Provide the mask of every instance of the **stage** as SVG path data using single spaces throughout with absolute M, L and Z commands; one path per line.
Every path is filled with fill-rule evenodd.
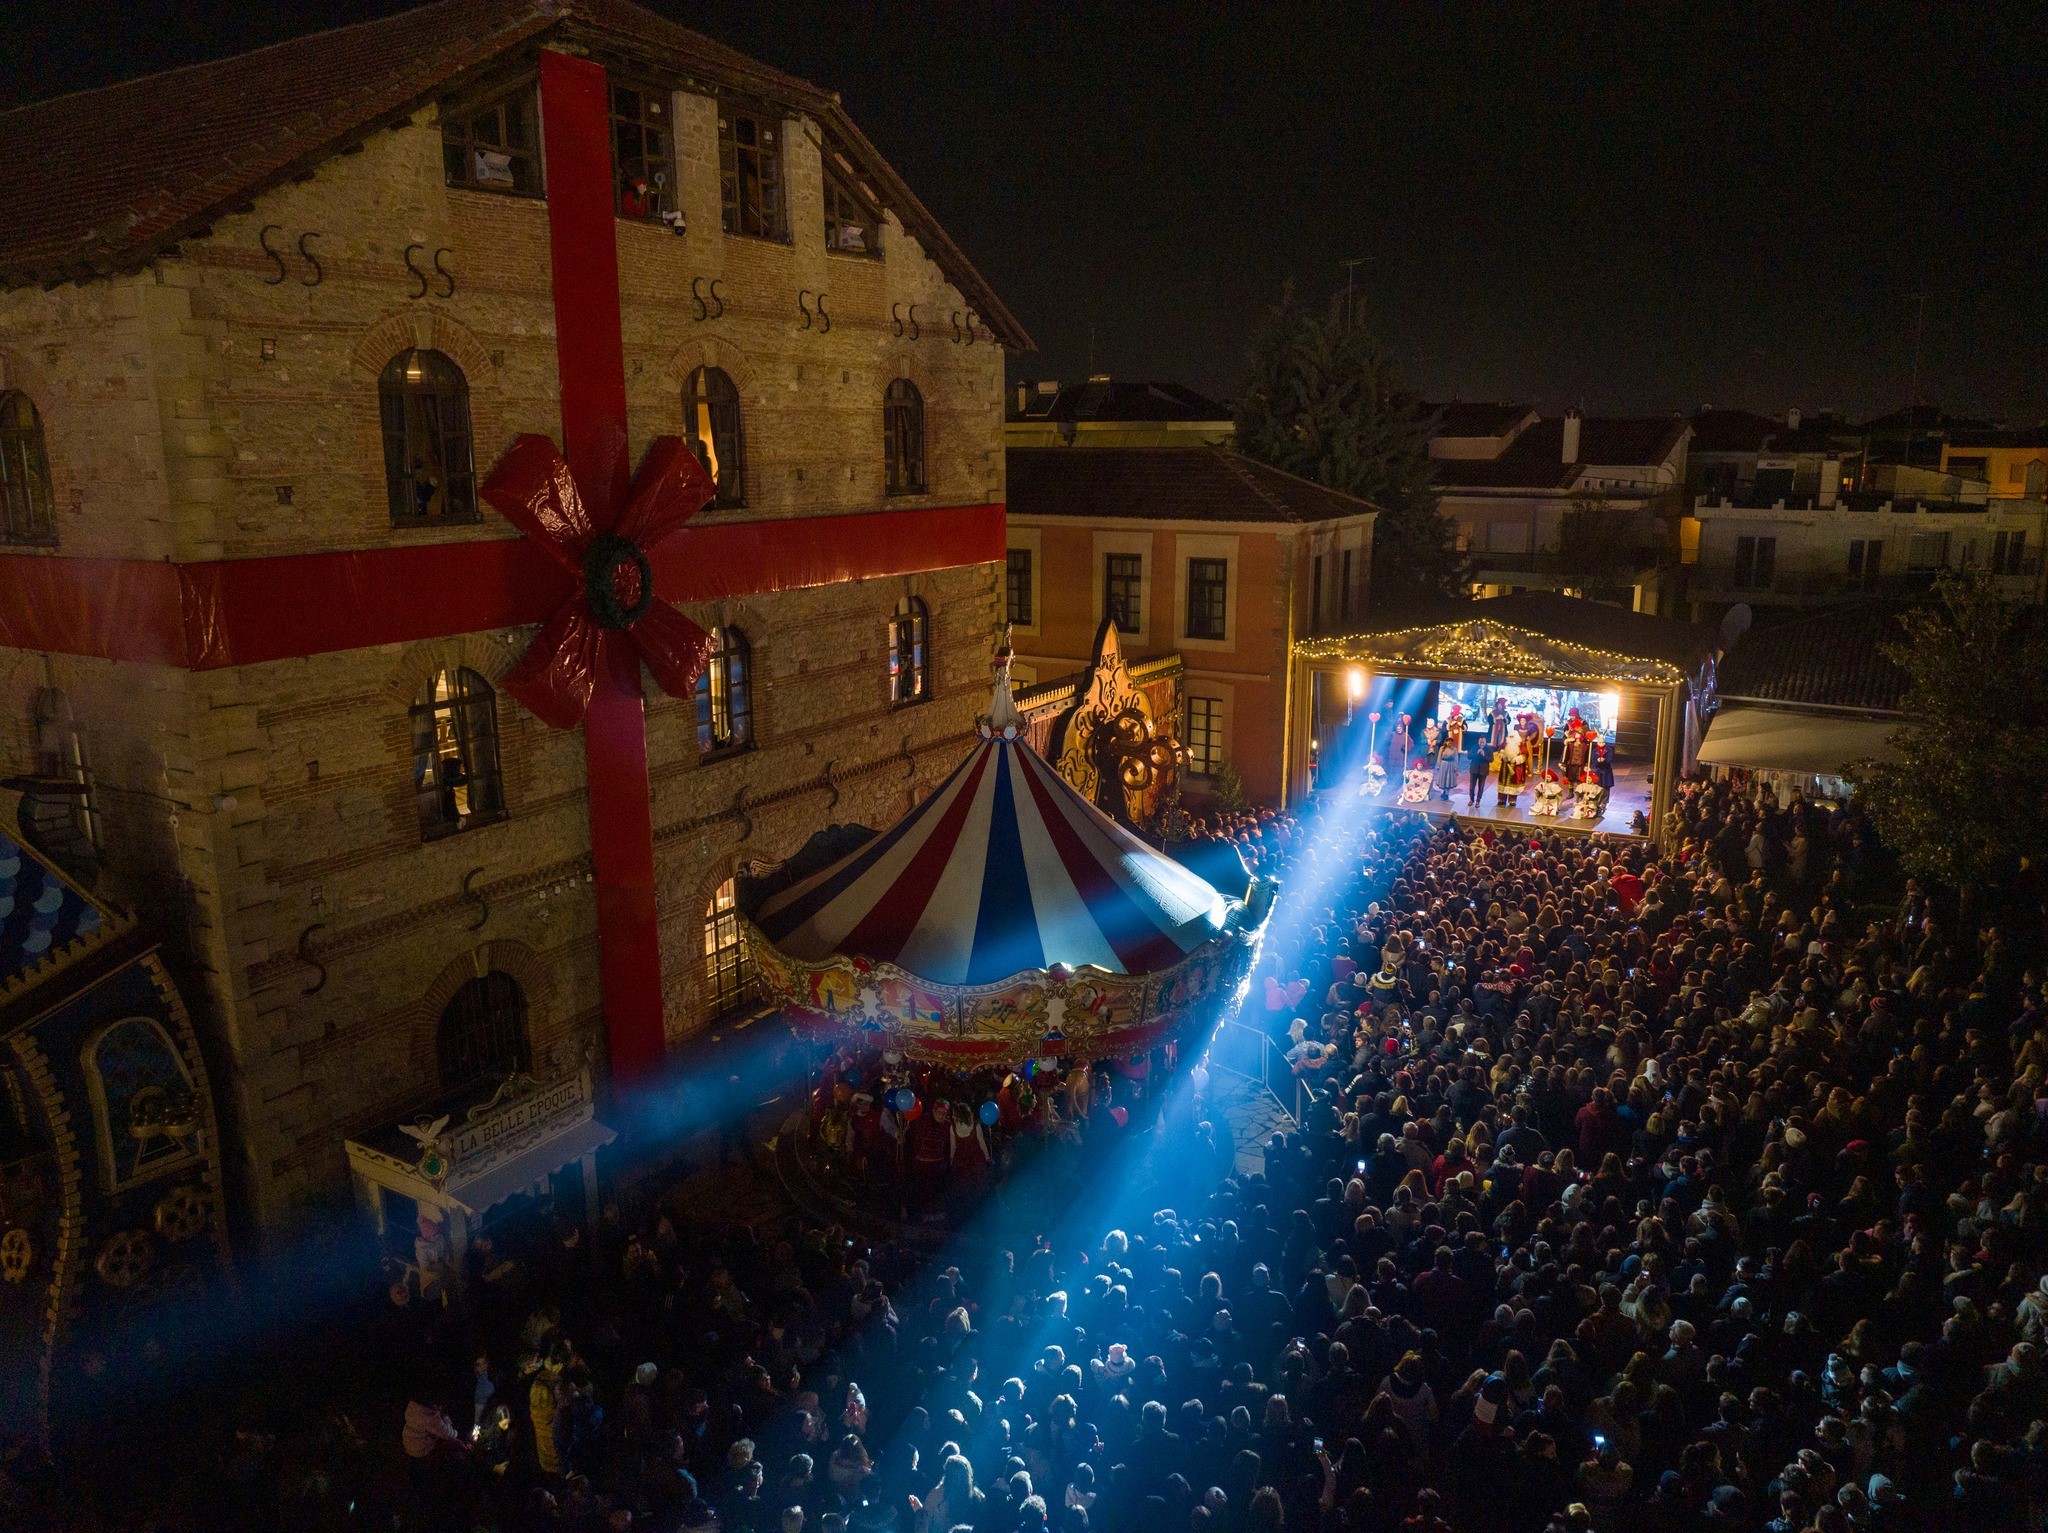
M 1468 788 L 1462 780 L 1452 792 L 1450 803 L 1436 796 L 1419 803 L 1401 802 L 1398 786 L 1390 780 L 1379 795 L 1368 794 L 1361 784 L 1358 795 L 1385 808 L 1441 817 L 1447 815 L 1475 823 L 1505 823 L 1569 832 L 1631 835 L 1633 815 L 1639 811 L 1649 818 L 1652 810 L 1652 787 L 1648 765 L 1626 763 L 1618 765 L 1605 814 L 1598 822 L 1563 813 L 1555 817 L 1532 814 L 1533 787 L 1526 786 L 1511 807 L 1497 806 L 1497 784 L 1489 777 L 1477 806 L 1467 806 Z

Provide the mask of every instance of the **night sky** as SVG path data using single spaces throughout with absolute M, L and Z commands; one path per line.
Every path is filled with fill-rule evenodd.
M 1238 384 L 1249 323 L 1290 278 L 1310 294 L 1342 287 L 1345 257 L 1413 385 L 1435 397 L 1503 398 L 1624 413 L 1735 406 L 1877 413 L 1910 396 L 1916 308 L 1925 299 L 1919 394 L 1954 411 L 2032 425 L 2048 414 L 2048 5 L 1612 5 L 1233 7 L 1189 5 L 839 4 L 661 0 L 654 7 L 772 64 L 843 92 L 848 108 L 1008 302 L 1043 350 L 1011 360 L 1012 377 L 1155 376 L 1228 395 Z M 387 0 L 157 0 L 157 4 L 24 5 L 0 50 L 0 100 L 17 103 L 407 8 Z

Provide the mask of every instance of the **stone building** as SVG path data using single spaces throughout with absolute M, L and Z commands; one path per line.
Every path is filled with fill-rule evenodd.
M 747 969 L 724 904 L 738 863 L 787 856 L 828 819 L 888 823 L 955 761 L 982 704 L 1001 601 L 1004 349 L 1030 345 L 1019 325 L 830 94 L 619 0 L 445 0 L 402 15 L 0 115 L 0 771 L 74 779 L 102 864 L 97 894 L 162 923 L 166 957 L 196 1021 L 221 1114 L 232 1200 L 262 1226 L 344 1193 L 344 1140 L 495 1071 L 561 1077 L 607 1057 L 584 752 L 501 689 L 553 602 L 528 592 L 532 547 L 478 493 L 486 471 L 520 432 L 564 437 L 556 252 L 550 169 L 564 125 L 539 99 L 548 59 L 566 57 L 606 91 L 628 446 L 636 462 L 654 437 L 686 436 L 719 487 L 655 582 L 719 642 L 694 698 L 646 687 L 645 726 L 664 1027 L 674 1041 L 746 1002 Z

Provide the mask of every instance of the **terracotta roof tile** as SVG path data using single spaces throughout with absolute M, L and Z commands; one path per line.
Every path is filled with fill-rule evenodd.
M 1306 524 L 1377 512 L 1370 502 L 1320 486 L 1218 446 L 1103 448 L 1069 447 L 1016 447 L 1007 452 L 1007 506 L 1015 517 L 1134 518 L 1182 521 L 1228 521 Z
M 1880 652 L 1880 645 L 1903 638 L 1898 622 L 1906 604 L 1894 602 L 1869 602 L 1824 609 L 1812 614 L 1745 633 L 1722 662 L 1717 688 L 1722 698 L 1896 713 L 1907 689 L 1907 677 Z
M 440 0 L 396 16 L 288 40 L 253 52 L 19 107 L 0 116 L 0 287 L 79 280 L 140 266 L 267 190 L 419 109 L 458 77 L 560 26 L 616 38 L 667 55 L 679 70 L 761 94 L 814 115 L 840 140 L 905 226 L 1005 345 L 1028 350 L 1030 337 L 901 179 L 844 113 L 835 95 L 622 0 Z

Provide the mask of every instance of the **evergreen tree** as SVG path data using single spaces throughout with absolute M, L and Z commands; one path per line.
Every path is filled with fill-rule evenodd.
M 1906 721 L 1890 738 L 1898 760 L 1863 767 L 1859 788 L 1882 838 L 1908 871 L 1940 881 L 1971 896 L 2006 883 L 2018 869 L 2019 858 L 2048 846 L 2048 799 L 2040 784 L 2041 763 L 2048 754 L 2048 627 L 2040 612 L 2002 598 L 1990 582 L 1978 577 L 1944 576 L 1931 603 L 1901 616 L 1902 641 L 1883 646 L 1883 653 L 1907 675 Z
M 1431 477 L 1425 426 L 1417 404 L 1399 391 L 1389 351 L 1365 325 L 1351 322 L 1339 297 L 1320 315 L 1299 301 L 1290 289 L 1261 322 L 1250 349 L 1250 375 L 1237 408 L 1236 445 L 1250 457 L 1378 505 L 1371 577 L 1373 604 L 1380 607 L 1419 597 L 1463 596 L 1466 573 L 1451 521 L 1440 513 Z

